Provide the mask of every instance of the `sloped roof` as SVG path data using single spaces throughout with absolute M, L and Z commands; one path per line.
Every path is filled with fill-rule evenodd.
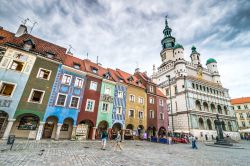
M 124 80 L 125 83 L 136 86 L 142 88 L 146 89 L 145 88 L 145 87 L 142 83 L 138 84 L 137 82 L 141 81 L 137 78 L 137 77 L 126 72 L 119 69 L 116 69 L 116 70 Z M 128 81 L 129 78 L 133 78 L 133 80 L 132 81 Z
M 160 88 L 156 88 L 156 94 L 159 96 L 167 98 L 159 89 Z
M 232 99 L 230 100 L 232 105 L 237 104 L 239 104 L 250 103 L 250 97 L 241 97 L 243 98 L 238 98 Z
M 84 63 L 82 59 L 72 56 L 73 55 L 66 54 L 64 59 L 63 60 L 63 64 L 67 66 L 73 67 L 73 69 L 75 64 L 76 64 L 80 65 L 80 69 L 78 70 L 85 71 L 86 71 Z
M 14 37 L 14 36 L 9 40 L 5 43 L 5 44 L 14 46 L 20 48 L 22 48 L 24 44 L 24 41 L 29 40 L 29 39 L 33 41 L 35 45 L 36 46 L 29 51 L 32 51 L 41 54 L 46 55 L 47 53 L 51 53 L 55 55 L 55 59 L 60 60 L 61 60 L 65 59 L 66 55 L 66 53 L 65 55 L 67 49 L 63 47 L 57 45 L 41 39 L 33 36 L 29 34 L 23 34 L 22 36 L 18 37 Z
M 2 44 L 10 40 L 14 35 L 14 33 L 8 31 L 3 29 L 4 28 L 0 27 L 0 44 Z

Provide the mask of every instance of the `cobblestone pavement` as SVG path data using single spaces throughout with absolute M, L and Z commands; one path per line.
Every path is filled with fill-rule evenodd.
M 11 165 L 39 166 L 40 165 L 53 166 L 72 165 L 103 166 L 150 166 L 154 165 L 158 166 L 177 165 L 185 165 L 200 166 L 204 165 L 209 166 L 213 165 L 220 166 L 228 165 L 246 166 L 250 165 L 250 142 L 241 142 L 241 146 L 245 149 L 236 149 L 222 148 L 206 146 L 200 142 L 198 145 L 199 149 L 195 150 L 191 149 L 191 145 L 181 144 L 167 145 L 165 144 L 153 143 L 142 141 L 127 141 L 122 144 L 124 146 L 124 150 L 115 152 L 112 146 L 113 144 L 109 142 L 106 150 L 100 150 L 100 141 L 87 141 L 83 142 L 67 141 L 60 141 L 44 140 L 36 142 L 37 141 L 16 140 L 12 150 L 9 150 L 10 146 L 6 144 L 6 140 L 0 140 L 0 166 Z

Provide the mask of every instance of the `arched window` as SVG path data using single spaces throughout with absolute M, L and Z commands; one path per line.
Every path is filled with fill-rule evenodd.
M 224 121 L 222 121 L 222 128 L 225 132 L 226 130 L 226 126 Z
M 212 123 L 210 119 L 207 119 L 207 125 L 209 130 L 212 130 Z
M 204 122 L 202 118 L 199 118 L 199 129 L 205 130 L 204 129 Z
M 200 101 L 196 100 L 196 111 L 201 111 L 201 106 Z
M 228 114 L 228 110 L 226 106 L 224 106 L 224 111 L 227 116 Z
M 218 105 L 217 109 L 219 114 L 222 114 L 222 109 L 220 105 Z
M 215 105 L 213 104 L 211 104 L 211 111 L 214 112 L 215 112 Z
M 229 131 L 232 131 L 232 126 L 231 122 L 228 122 L 228 127 Z
M 209 111 L 208 104 L 205 102 L 203 103 L 204 111 L 208 111 L 207 112 Z
M 20 122 L 18 128 L 20 130 L 36 130 L 39 120 L 39 117 L 30 115 L 28 116 L 23 116 L 20 120 Z

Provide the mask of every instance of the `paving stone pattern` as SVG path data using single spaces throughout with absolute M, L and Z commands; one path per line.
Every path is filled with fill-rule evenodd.
M 113 142 L 108 142 L 106 150 L 101 150 L 101 145 L 100 141 L 87 141 L 83 142 L 43 140 L 36 142 L 37 141 L 16 140 L 12 150 L 9 150 L 10 146 L 6 144 L 6 140 L 0 140 L 0 166 L 38 166 L 42 165 L 51 166 L 60 166 L 64 165 L 69 166 L 144 166 L 164 166 L 173 165 L 184 166 L 188 165 L 197 166 L 204 166 L 202 165 L 211 166 L 213 165 L 218 166 L 230 165 L 245 166 L 250 166 L 250 142 L 241 142 L 241 146 L 246 149 L 235 149 L 211 147 L 205 145 L 201 143 L 198 144 L 199 149 L 195 150 L 191 149 L 191 145 L 181 144 L 167 145 L 165 144 L 153 143 L 142 141 L 127 141 L 122 144 L 125 150 L 114 152 Z

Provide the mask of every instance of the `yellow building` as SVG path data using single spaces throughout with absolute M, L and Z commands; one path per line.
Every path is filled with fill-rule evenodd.
M 241 98 L 236 98 L 231 100 L 231 103 L 234 111 L 235 111 L 237 119 L 239 130 L 240 133 L 242 138 L 246 136 L 250 135 L 250 97 L 243 97 Z
M 127 89 L 126 102 L 126 110 L 125 123 L 126 129 L 130 129 L 133 130 L 134 135 L 141 136 L 142 136 L 147 127 L 147 95 L 145 89 L 145 88 L 141 82 L 138 78 L 130 74 L 125 72 L 118 69 L 117 70 L 117 71 L 121 76 L 124 82 L 128 85 Z

